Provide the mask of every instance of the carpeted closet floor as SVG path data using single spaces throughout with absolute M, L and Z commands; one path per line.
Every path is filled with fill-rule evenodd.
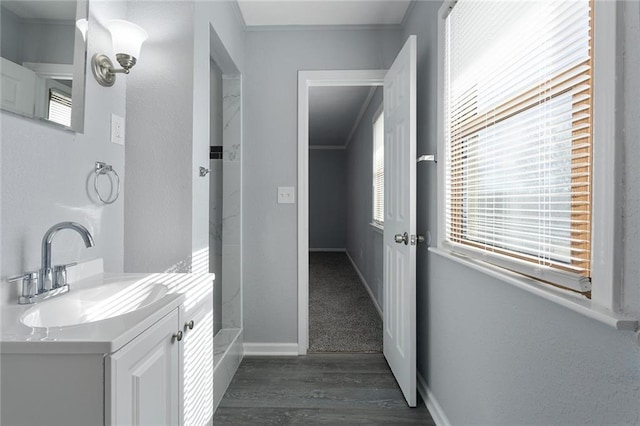
M 382 321 L 359 277 L 345 253 L 310 252 L 309 257 L 309 352 L 349 352 L 372 353 L 382 352 Z

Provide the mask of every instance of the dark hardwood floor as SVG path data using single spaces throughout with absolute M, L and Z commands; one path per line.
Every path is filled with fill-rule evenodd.
M 397 425 L 405 424 L 422 425 L 435 425 L 421 400 L 416 408 L 409 408 L 382 354 L 312 354 L 299 357 L 246 357 L 242 362 L 214 416 L 213 425 L 254 425 L 321 424 L 338 425 L 342 424 Z

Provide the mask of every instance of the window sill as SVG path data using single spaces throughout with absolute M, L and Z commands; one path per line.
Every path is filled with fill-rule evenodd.
M 593 304 L 590 300 L 585 297 L 567 290 L 552 287 L 542 284 L 535 280 L 507 270 L 440 248 L 430 247 L 429 252 L 463 265 L 481 273 L 485 274 L 547 300 L 562 306 L 580 314 L 600 322 L 618 330 L 637 330 L 639 320 L 612 312 Z
M 378 233 L 383 234 L 384 234 L 384 227 L 376 223 L 372 222 L 368 224 L 371 226 L 369 227 L 374 228 L 372 229 Z

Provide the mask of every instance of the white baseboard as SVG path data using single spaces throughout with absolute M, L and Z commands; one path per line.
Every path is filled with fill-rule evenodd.
M 369 295 L 376 309 L 379 314 L 380 318 L 383 318 L 383 314 L 382 310 L 377 301 L 371 289 L 363 275 L 354 261 L 350 255 L 348 251 L 345 252 L 347 256 L 357 273 L 365 289 Z
M 245 356 L 299 356 L 298 347 L 298 343 L 249 343 L 245 342 L 243 346 Z
M 344 252 L 347 250 L 344 248 L 309 248 L 309 252 Z
M 449 420 L 444 411 L 433 395 L 428 386 L 425 380 L 419 371 L 417 374 L 417 388 L 432 418 L 437 426 L 451 426 L 452 424 Z

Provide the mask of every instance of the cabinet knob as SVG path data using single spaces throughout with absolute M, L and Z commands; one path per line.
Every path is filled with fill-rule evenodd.
M 194 328 L 195 324 L 194 320 L 191 320 L 185 324 L 185 327 L 189 329 L 190 330 L 192 330 Z
M 173 335 L 173 338 L 177 341 L 179 342 L 180 341 L 183 339 L 183 333 L 182 331 L 178 331 L 177 333 Z

